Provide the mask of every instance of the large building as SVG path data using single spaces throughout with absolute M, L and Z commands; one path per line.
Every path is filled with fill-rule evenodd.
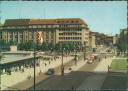
M 59 42 L 63 42 L 67 41 L 69 42 L 73 42 L 74 44 L 89 45 L 89 31 L 88 26 L 82 19 L 78 18 L 63 18 L 61 19 L 7 19 L 4 24 L 3 27 L 1 35 L 1 39 L 5 40 L 7 42 L 11 41 L 19 43 L 23 42 L 28 42 L 30 40 L 36 42 L 53 42 L 55 44 Z

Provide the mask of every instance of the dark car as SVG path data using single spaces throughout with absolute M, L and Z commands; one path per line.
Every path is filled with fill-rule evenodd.
M 49 68 L 47 72 L 46 71 L 46 75 L 51 75 L 55 73 L 53 72 L 55 72 L 53 68 Z

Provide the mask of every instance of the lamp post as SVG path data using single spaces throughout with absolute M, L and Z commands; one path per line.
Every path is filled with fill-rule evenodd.
M 76 48 L 75 59 L 74 58 L 75 64 L 76 66 L 77 64 L 77 50 L 80 48 Z
M 36 90 L 36 76 L 35 78 L 36 74 L 36 67 L 35 69 L 36 65 L 36 61 L 35 63 L 36 59 L 36 47 L 37 47 L 35 43 L 34 46 L 34 91 Z M 36 30 L 37 35 L 38 37 L 38 32 Z M 37 42 L 38 44 L 38 39 Z
M 35 66 L 36 54 L 36 47 L 35 49 L 36 45 L 34 48 L 34 91 L 35 91 L 36 87 L 35 80 L 36 80 L 35 75 Z
M 83 44 L 84 54 L 84 62 L 86 59 L 86 45 L 85 48 Z
M 63 59 L 63 51 L 66 49 L 62 47 L 62 64 L 61 71 L 61 75 L 64 76 L 64 70 Z
M 127 53 L 127 81 L 126 86 L 128 91 L 128 48 L 127 46 L 126 48 L 127 50 L 126 55 Z M 127 45 L 128 47 L 128 30 L 128 29 L 127 27 L 127 32 L 126 36 L 127 40 L 126 39 Z

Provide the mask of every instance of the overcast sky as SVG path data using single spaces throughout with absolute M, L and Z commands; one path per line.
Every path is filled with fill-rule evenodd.
M 114 36 L 117 32 L 118 34 L 121 28 L 122 29 L 127 27 L 127 2 L 125 1 L 2 1 L 1 6 L 1 19 L 2 25 L 5 21 L 5 19 L 9 19 L 28 18 L 33 18 L 38 19 L 40 18 L 45 19 L 64 18 L 80 18 L 84 20 L 88 25 L 91 31 L 103 33 L 112 33 Z

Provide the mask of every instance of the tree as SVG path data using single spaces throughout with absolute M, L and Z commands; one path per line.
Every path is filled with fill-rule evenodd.
M 4 56 L 1 52 L 0 55 L 0 62 L 1 60 Z
M 6 44 L 10 46 L 16 44 L 11 40 Z
M 0 46 L 5 46 L 6 45 L 6 41 L 4 40 L 0 40 Z
M 63 43 L 59 42 L 55 45 L 55 49 L 58 51 L 60 51 L 62 48 L 62 44 Z
M 49 47 L 49 43 L 47 42 L 43 42 L 41 46 L 41 49 L 44 51 L 48 51 L 49 49 L 48 45 Z

